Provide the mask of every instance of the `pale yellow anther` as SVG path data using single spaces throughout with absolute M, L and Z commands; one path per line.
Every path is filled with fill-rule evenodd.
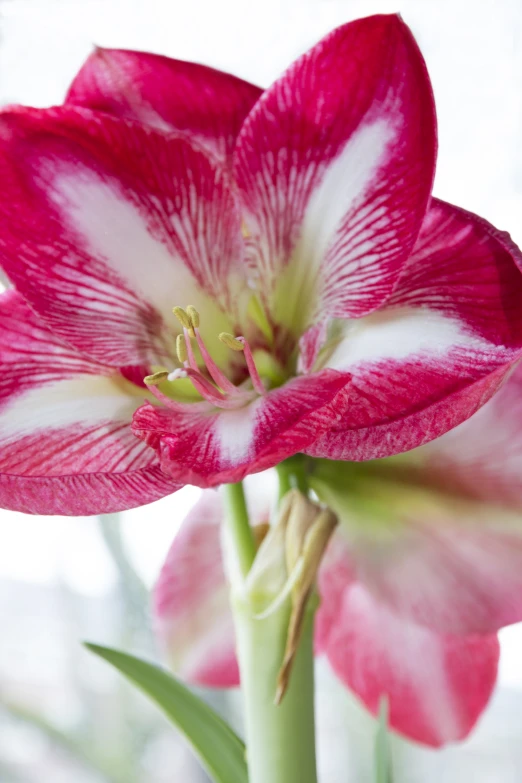
M 144 378 L 144 382 L 147 386 L 156 385 L 167 379 L 169 374 L 168 371 L 161 370 L 155 373 Z
M 225 344 L 229 349 L 236 351 L 243 351 L 244 347 L 243 343 L 232 335 L 228 333 L 223 332 L 219 334 L 219 340 Z
M 186 307 L 186 312 L 190 320 L 193 329 L 199 328 L 200 322 L 200 317 L 199 313 L 194 306 L 190 305 Z
M 183 327 L 189 330 L 192 330 L 192 325 L 190 317 L 187 313 L 182 307 L 177 306 L 173 308 L 173 312 Z
M 188 357 L 188 353 L 185 338 L 183 334 L 178 334 L 176 340 L 176 350 L 177 356 L 179 360 L 182 364 L 186 361 Z

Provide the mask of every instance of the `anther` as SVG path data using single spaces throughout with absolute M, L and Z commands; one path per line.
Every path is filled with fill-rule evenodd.
M 267 394 L 258 372 L 252 355 L 252 353 L 248 343 L 244 337 L 235 338 L 231 334 L 223 332 L 224 333 L 220 333 L 219 338 L 226 346 L 235 351 L 240 351 L 244 352 L 246 364 L 255 390 L 258 394 L 262 395 Z
M 192 325 L 190 317 L 187 313 L 182 307 L 176 306 L 172 311 L 183 327 L 188 330 L 192 330 Z
M 169 375 L 168 371 L 163 371 L 163 370 L 155 373 L 144 378 L 144 383 L 148 386 L 154 386 L 160 383 L 165 380 L 167 380 Z
M 176 352 L 179 360 L 183 365 L 188 359 L 187 345 L 184 334 L 178 334 L 176 340 Z
M 190 320 L 191 325 L 194 330 L 198 328 L 200 324 L 200 317 L 199 313 L 194 306 L 190 305 L 186 307 L 186 312 Z
M 240 352 L 244 351 L 244 344 L 239 340 L 232 335 L 228 333 L 223 332 L 219 334 L 219 340 L 232 350 Z

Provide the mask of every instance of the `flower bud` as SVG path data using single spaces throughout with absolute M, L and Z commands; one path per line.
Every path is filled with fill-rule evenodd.
M 313 591 L 318 570 L 328 543 L 337 523 L 337 518 L 333 513 L 307 498 L 297 490 L 291 490 L 282 500 L 277 519 L 263 538 L 253 565 L 245 582 L 246 593 L 251 607 L 258 619 L 263 619 L 274 613 L 289 599 L 291 606 L 284 656 L 278 676 L 275 701 L 279 704 L 287 688 L 294 659 L 298 648 L 308 603 Z

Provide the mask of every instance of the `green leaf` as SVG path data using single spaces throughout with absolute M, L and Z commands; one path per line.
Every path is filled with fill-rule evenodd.
M 84 645 L 92 652 L 109 662 L 129 680 L 136 685 L 160 707 L 174 725 L 184 734 L 210 775 L 216 783 L 249 783 L 244 744 L 223 719 L 203 701 L 175 678 L 164 670 L 153 664 L 119 651 L 89 643 Z
M 388 730 L 388 701 L 385 696 L 381 698 L 379 712 L 378 723 L 375 740 L 375 783 L 393 783 L 390 751 L 389 747 Z

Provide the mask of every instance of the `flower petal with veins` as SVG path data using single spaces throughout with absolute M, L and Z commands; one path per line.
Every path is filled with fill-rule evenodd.
M 184 131 L 194 140 L 202 143 L 212 152 L 223 158 L 231 155 L 243 120 L 262 93 L 261 89 L 232 75 L 195 63 L 181 61 L 150 53 L 125 50 L 96 48 L 76 76 L 68 92 L 66 103 L 142 122 L 165 132 Z
M 206 403 L 170 410 L 157 408 L 147 403 L 134 414 L 132 431 L 159 452 L 162 470 L 173 479 L 205 487 L 240 481 L 248 474 L 267 469 L 302 450 L 322 432 L 328 429 L 336 415 L 332 402 L 343 398 L 350 381 L 350 375 L 329 370 L 309 376 L 294 378 L 284 385 L 242 407 L 232 410 L 219 410 Z
M 26 299 L 57 333 L 84 353 L 112 365 L 161 364 L 173 355 L 175 334 L 180 330 L 172 311 L 173 304 L 190 302 L 206 313 L 202 329 L 213 333 L 230 330 L 245 285 L 242 255 L 241 218 L 225 172 L 183 137 L 171 136 L 103 114 L 68 106 L 45 110 L 18 109 L 0 114 L 0 169 L 2 180 L 0 199 L 0 264 Z M 225 347 L 217 345 L 216 350 L 227 356 Z
M 266 301 L 275 318 L 299 333 L 320 317 L 358 317 L 374 310 L 388 298 L 418 235 L 429 198 L 434 172 L 436 133 L 433 99 L 425 64 L 410 31 L 398 16 L 374 16 L 339 27 L 294 63 L 262 96 L 246 119 L 238 137 L 235 155 L 235 172 L 246 210 L 245 220 L 255 251 L 252 262 L 263 283 Z
M 143 390 L 128 381 L 114 369 L 85 358 L 46 329 L 16 291 L 10 290 L 0 296 L 0 327 L 4 339 L 0 347 L 0 500 L 2 507 L 29 513 L 85 515 L 120 510 L 150 502 L 173 492 L 181 485 L 162 475 L 154 454 L 133 437 L 130 427 L 132 415 L 143 399 Z
M 382 697 L 386 695 L 389 705 L 389 721 L 392 728 L 412 739 L 434 747 L 465 738 L 473 727 L 490 699 L 496 680 L 499 655 L 499 644 L 496 636 L 453 636 L 440 634 L 401 618 L 379 601 L 359 582 L 350 582 L 347 573 L 341 576 L 333 569 L 323 571 L 320 587 L 325 613 L 320 608 L 316 640 L 318 651 L 326 654 L 336 674 L 364 703 L 373 714 L 377 716 Z
M 522 364 L 519 363 L 497 393 L 472 417 L 441 437 L 399 459 L 409 461 L 403 466 L 421 481 L 491 504 L 501 504 L 518 510 L 522 509 Z
M 310 454 L 331 459 L 369 460 L 408 450 L 434 439 L 469 417 L 497 391 L 512 365 L 520 356 L 522 341 L 522 276 L 515 262 L 521 262 L 522 255 L 505 234 L 500 233 L 485 221 L 456 207 L 434 199 L 415 249 L 406 265 L 393 296 L 379 312 L 343 325 L 341 337 L 334 352 L 322 359 L 322 364 L 352 373 L 353 380 L 345 409 L 335 427 L 309 448 Z
M 385 460 L 376 463 L 350 464 L 321 461 L 315 465 L 310 481 L 317 494 L 340 517 L 339 537 L 345 541 L 344 557 L 355 579 L 365 585 L 375 598 L 399 616 L 437 632 L 458 635 L 494 633 L 504 626 L 522 620 L 522 517 L 520 513 L 493 503 L 488 504 L 455 494 L 450 486 L 429 485 L 430 475 L 426 469 L 425 485 L 421 484 L 422 474 L 411 470 L 402 461 Z

